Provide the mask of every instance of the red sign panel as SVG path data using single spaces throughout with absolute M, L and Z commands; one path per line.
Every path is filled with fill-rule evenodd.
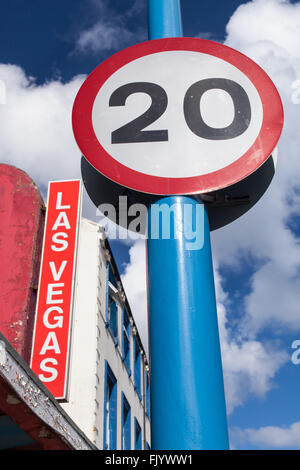
M 64 181 L 50 182 L 48 189 L 48 198 L 43 250 L 41 266 L 36 316 L 35 321 L 31 362 L 31 367 L 39 378 L 57 399 L 66 399 L 71 321 L 72 313 L 73 291 L 76 261 L 76 255 L 79 219 L 81 196 L 81 180 Z

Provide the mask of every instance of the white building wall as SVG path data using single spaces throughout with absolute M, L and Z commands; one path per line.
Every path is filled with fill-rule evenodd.
M 150 445 L 150 422 L 144 411 L 145 397 L 140 400 L 134 386 L 133 355 L 133 333 L 136 329 L 133 319 L 129 311 L 131 327 L 131 377 L 122 359 L 122 320 L 121 315 L 125 297 L 120 283 L 117 288 L 109 284 L 110 291 L 118 303 L 118 344 L 116 345 L 110 330 L 106 325 L 107 273 L 107 264 L 111 258 L 111 253 L 107 248 L 106 243 L 102 241 L 103 236 L 101 227 L 95 223 L 82 218 L 80 224 L 73 320 L 69 378 L 68 401 L 61 404 L 65 410 L 91 441 L 95 443 L 99 449 L 103 449 L 103 440 L 105 369 L 106 360 L 117 380 L 117 448 L 121 450 L 121 391 L 125 394 L 131 408 L 131 444 L 134 449 L 134 417 L 136 417 L 142 429 L 142 449 L 146 440 Z M 144 361 L 144 351 L 141 349 L 141 370 L 142 383 L 141 390 L 143 394 L 144 369 L 147 365 Z

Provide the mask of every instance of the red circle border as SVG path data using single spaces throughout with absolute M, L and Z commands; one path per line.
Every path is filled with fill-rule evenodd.
M 281 134 L 283 126 L 283 108 L 279 93 L 269 77 L 260 66 L 243 54 L 225 45 L 202 39 L 188 38 L 163 38 L 140 43 L 123 50 L 115 54 L 98 66 L 87 78 L 81 87 L 74 102 L 72 116 L 72 121 L 74 136 L 81 151 L 94 168 L 111 180 L 121 185 L 140 192 L 158 195 L 200 194 L 221 189 L 236 183 L 247 177 L 261 166 L 268 158 L 276 146 Z M 148 175 L 131 169 L 115 160 L 101 145 L 94 132 L 92 120 L 92 112 L 95 99 L 101 87 L 112 74 L 130 62 L 147 55 L 160 52 L 182 50 L 200 52 L 215 56 L 230 63 L 244 73 L 254 85 L 260 97 L 263 108 L 263 120 L 260 132 L 252 146 L 238 160 L 219 170 L 199 176 L 179 178 L 163 177 Z

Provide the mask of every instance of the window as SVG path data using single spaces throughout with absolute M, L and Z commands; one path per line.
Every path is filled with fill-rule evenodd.
M 118 288 L 116 280 L 114 275 L 112 271 L 111 265 L 108 262 L 108 279 L 111 284 L 116 288 Z
M 142 448 L 142 441 L 141 428 L 136 418 L 135 419 L 135 450 L 141 450 Z
M 116 301 L 109 295 L 108 301 L 108 305 L 107 320 L 108 326 L 114 338 L 116 345 L 118 342 L 118 307 Z
M 116 301 L 112 295 L 111 296 L 110 289 L 111 289 L 109 284 L 115 285 L 115 283 L 110 264 L 107 262 L 106 273 L 106 326 L 112 334 L 116 345 L 118 344 L 118 305 Z
M 146 413 L 149 418 L 150 416 L 150 398 L 149 381 L 149 374 L 146 370 L 145 372 L 145 386 L 146 392 L 145 390 L 146 396 Z
M 126 311 L 127 310 L 123 310 L 122 332 L 122 358 L 126 366 L 129 373 L 129 375 L 131 375 L 130 362 L 130 324 L 128 315 Z
M 121 445 L 122 445 L 121 449 L 124 450 L 130 450 L 131 448 L 131 411 L 130 406 L 125 396 L 122 391 L 122 440 Z
M 136 337 L 134 337 L 134 385 L 141 401 L 141 359 L 140 348 L 138 343 Z
M 116 449 L 117 421 L 117 383 L 116 379 L 107 362 L 105 360 L 105 380 L 104 382 L 105 386 L 104 395 L 105 393 L 104 406 L 105 406 L 104 413 L 104 439 L 103 448 L 105 449 L 112 450 Z

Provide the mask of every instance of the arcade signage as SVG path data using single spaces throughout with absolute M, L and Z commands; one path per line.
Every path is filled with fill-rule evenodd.
M 72 317 L 74 283 L 76 263 L 76 255 L 81 202 L 81 180 L 71 180 L 69 181 L 57 181 L 49 183 L 47 210 L 40 275 L 31 360 L 31 367 L 39 378 L 57 399 L 67 399 L 67 383 Z

